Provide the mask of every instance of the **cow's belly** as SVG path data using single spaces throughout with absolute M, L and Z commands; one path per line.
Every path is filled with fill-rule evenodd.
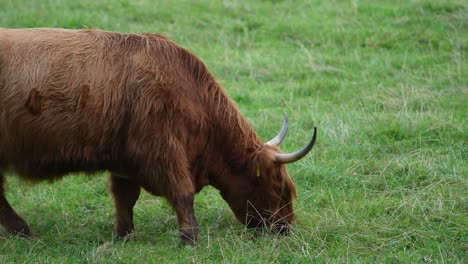
M 76 172 L 80 172 L 91 173 L 102 170 L 109 170 L 118 169 L 118 164 L 122 164 L 117 157 L 103 153 L 98 153 L 92 150 L 85 148 L 70 147 L 67 151 L 50 151 L 50 149 L 41 153 L 36 149 L 30 152 L 26 151 L 22 153 L 11 153 L 10 157 L 6 156 L 4 163 L 9 165 L 20 177 L 35 181 L 50 180 L 55 180 L 69 173 Z

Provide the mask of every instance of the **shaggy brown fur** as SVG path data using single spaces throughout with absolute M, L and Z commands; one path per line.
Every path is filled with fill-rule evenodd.
M 116 209 L 116 234 L 123 237 L 133 230 L 133 207 L 139 196 L 141 187 L 153 194 L 166 197 L 176 211 L 182 241 L 186 244 L 196 244 L 197 228 L 193 207 L 194 195 L 206 185 L 211 185 L 218 189 L 239 220 L 250 226 L 275 224 L 287 229 L 294 216 L 292 200 L 296 196 L 294 185 L 284 165 L 274 162 L 273 154 L 280 152 L 277 148 L 264 145 L 235 105 L 197 57 L 166 38 L 156 34 L 122 34 L 97 30 L 32 29 L 19 30 L 0 29 L 0 168 L 12 167 L 23 178 L 35 181 L 55 180 L 70 172 L 107 170 L 112 172 L 111 187 Z M 12 209 L 4 196 L 4 177 L 0 175 L 0 224 L 10 232 L 29 235 L 29 227 Z M 260 177 L 255 176 L 259 169 Z

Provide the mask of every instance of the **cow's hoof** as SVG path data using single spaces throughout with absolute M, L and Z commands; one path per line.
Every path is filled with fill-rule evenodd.
M 134 228 L 133 224 L 128 224 L 130 225 L 119 225 L 117 226 L 115 231 L 116 235 L 117 238 L 122 239 L 126 239 L 130 237 L 133 232 Z
M 21 219 L 21 221 L 16 221 L 18 222 L 13 223 L 7 227 L 7 231 L 11 234 L 15 236 L 26 238 L 27 238 L 31 237 L 31 233 L 29 228 L 25 221 Z
M 190 246 L 194 247 L 197 246 L 197 242 L 196 237 L 192 234 L 194 233 L 185 234 L 181 233 L 180 237 L 183 246 Z

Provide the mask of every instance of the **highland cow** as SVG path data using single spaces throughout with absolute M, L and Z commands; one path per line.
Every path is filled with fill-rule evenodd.
M 292 202 L 297 193 L 284 164 L 299 160 L 309 152 L 315 143 L 316 129 L 310 142 L 302 149 L 290 154 L 281 153 L 278 147 L 287 132 L 287 115 L 281 132 L 273 140 L 263 143 L 243 116 L 202 62 L 194 55 L 165 37 L 154 34 L 122 34 L 97 30 L 21 29 L 13 30 L 0 28 L 0 223 L 8 232 L 28 236 L 30 232 L 28 225 L 14 210 L 5 198 L 5 170 L 12 169 L 19 177 L 33 181 L 56 180 L 71 172 L 92 172 L 105 170 L 110 172 L 111 190 L 116 210 L 115 234 L 123 238 L 134 230 L 133 209 L 142 188 L 154 195 L 165 197 L 175 210 L 182 243 L 196 245 L 198 229 L 194 213 L 194 195 L 207 185 L 214 186 L 229 205 L 237 219 L 249 227 L 271 226 L 283 233 L 288 233 L 294 214 Z

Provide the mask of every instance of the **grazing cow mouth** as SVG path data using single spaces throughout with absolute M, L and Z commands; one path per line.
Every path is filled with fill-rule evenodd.
M 276 221 L 272 223 L 272 222 L 264 218 L 260 219 L 256 218 L 249 218 L 251 219 L 246 219 L 246 223 L 247 228 L 256 229 L 260 229 L 265 230 L 272 233 L 283 235 L 289 235 L 291 231 L 291 225 L 288 223 L 284 221 Z
M 291 231 L 291 227 L 290 222 L 284 219 L 277 220 L 272 217 L 269 218 L 261 217 L 257 215 L 253 215 L 248 213 L 245 218 L 244 223 L 247 228 L 254 229 L 261 229 L 273 233 L 283 235 L 288 235 Z

